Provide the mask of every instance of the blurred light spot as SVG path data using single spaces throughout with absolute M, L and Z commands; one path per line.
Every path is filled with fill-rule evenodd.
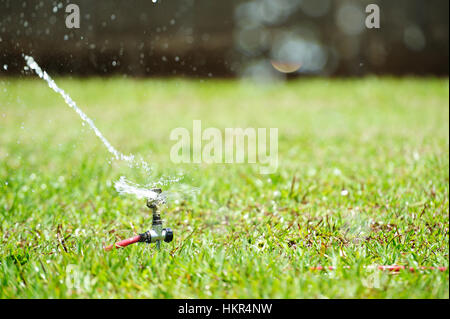
M 281 67 L 285 67 L 287 71 L 293 72 L 294 71 L 289 71 L 295 67 L 297 71 L 301 68 L 301 72 L 319 72 L 325 67 L 328 58 L 327 53 L 323 47 L 318 43 L 312 41 L 308 41 L 294 35 L 286 35 L 277 40 L 272 49 L 272 61 L 276 61 L 277 65 Z
M 404 31 L 403 39 L 405 44 L 410 50 L 417 51 L 423 50 L 426 44 L 426 39 L 424 34 L 421 28 L 416 25 L 412 25 L 412 26 L 407 27 Z
M 240 28 L 253 27 L 266 23 L 269 24 L 279 23 L 285 20 L 289 15 L 293 14 L 302 1 L 302 0 L 262 0 L 258 1 L 250 1 L 243 3 L 236 7 L 235 14 L 235 20 Z
M 251 29 L 245 29 L 239 30 L 236 34 L 236 40 L 238 49 L 239 49 L 247 53 L 259 53 L 263 48 L 268 46 L 269 41 L 269 37 L 267 32 L 262 28 L 253 28 Z
M 301 67 L 301 63 L 291 63 L 287 62 L 271 61 L 272 66 L 278 71 L 284 73 L 292 73 L 298 71 Z
M 336 17 L 336 22 L 341 31 L 349 35 L 356 35 L 360 33 L 364 30 L 365 26 L 365 16 L 361 7 L 351 4 L 344 4 L 338 9 Z
M 281 22 L 281 20 L 284 20 L 284 16 L 283 11 L 278 2 L 269 0 L 264 0 L 261 5 L 260 9 L 261 15 L 262 20 L 267 23 L 272 24 L 274 23 Z

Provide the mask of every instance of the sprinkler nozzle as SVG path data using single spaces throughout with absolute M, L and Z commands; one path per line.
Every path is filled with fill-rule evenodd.
M 157 200 L 153 199 L 148 199 L 147 202 L 147 207 L 153 210 L 156 208 L 157 208 Z M 158 195 L 162 193 L 162 189 L 160 188 L 155 188 L 153 189 L 150 190 Z

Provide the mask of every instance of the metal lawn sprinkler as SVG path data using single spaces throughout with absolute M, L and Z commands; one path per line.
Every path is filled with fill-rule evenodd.
M 155 243 L 158 250 L 160 249 L 161 241 L 169 243 L 173 240 L 173 231 L 169 228 L 163 228 L 163 221 L 160 216 L 160 212 L 157 200 L 147 200 L 147 207 L 152 210 L 152 229 L 144 233 L 138 235 L 118 242 L 103 248 L 107 251 L 109 251 L 113 248 L 121 248 L 138 242 L 149 243 Z M 159 189 L 153 189 L 151 190 L 161 195 L 162 191 L 163 190 Z

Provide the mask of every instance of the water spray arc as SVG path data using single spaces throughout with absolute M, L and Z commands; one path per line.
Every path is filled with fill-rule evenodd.
M 169 228 L 163 228 L 163 221 L 160 215 L 159 202 L 154 200 L 149 199 L 147 202 L 147 207 L 151 209 L 152 213 L 152 229 L 144 233 L 138 235 L 118 242 L 105 247 L 104 248 L 107 252 L 115 248 L 122 248 L 135 243 L 141 242 L 150 244 L 155 243 L 158 250 L 160 249 L 161 243 L 163 241 L 168 243 L 173 240 L 173 231 Z M 161 189 L 152 189 L 152 191 L 156 193 L 161 194 Z
M 83 112 L 66 92 L 57 86 L 54 80 L 44 71 L 41 68 L 31 56 L 24 55 L 24 58 L 29 68 L 35 71 L 38 76 L 47 82 L 48 86 L 57 93 L 62 96 L 67 105 L 75 111 L 80 117 L 93 131 L 97 137 L 98 137 L 115 160 L 121 160 L 126 162 L 131 168 L 143 168 L 146 174 L 150 174 L 151 169 L 149 164 L 142 159 L 137 159 L 133 154 L 127 155 L 123 154 L 112 145 L 100 131 L 96 126 L 91 118 L 90 118 Z M 128 182 L 123 176 L 120 180 L 115 182 L 116 189 L 120 192 L 130 193 L 140 197 L 145 197 L 154 200 L 158 199 L 158 194 L 150 190 L 139 185 L 130 187 Z
M 159 204 L 164 200 L 164 196 L 161 196 L 162 190 L 159 188 L 150 189 L 128 182 L 123 175 L 119 180 L 115 182 L 115 187 L 118 192 L 122 194 L 133 194 L 139 198 L 143 197 L 147 199 L 147 205 L 152 211 L 153 222 L 152 223 L 152 229 L 144 233 L 124 240 L 104 248 L 106 250 L 110 250 L 114 247 L 125 247 L 136 242 L 155 243 L 157 248 L 160 249 L 161 241 L 170 242 L 173 240 L 173 231 L 169 228 L 163 228 L 163 221 L 160 216 Z M 126 155 L 117 150 L 104 136 L 89 117 L 82 111 L 66 92 L 57 86 L 54 80 L 44 71 L 40 67 L 31 56 L 24 55 L 28 68 L 35 71 L 38 76 L 47 82 L 49 87 L 62 96 L 67 105 L 72 108 L 89 127 L 93 130 L 95 134 L 102 142 L 107 149 L 116 160 L 122 160 L 128 163 L 131 168 L 143 168 L 148 175 L 151 169 L 148 163 L 141 159 L 137 160 L 133 154 Z

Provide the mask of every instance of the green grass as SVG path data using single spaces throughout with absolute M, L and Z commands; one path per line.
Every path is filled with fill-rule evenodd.
M 155 166 L 152 180 L 184 171 L 182 185 L 172 185 L 169 189 L 188 189 L 181 195 L 172 197 L 163 213 L 166 225 L 175 230 L 175 240 L 158 251 L 144 243 L 107 253 L 102 250 L 102 246 L 150 229 L 151 218 L 143 200 L 118 195 L 113 188 L 114 181 L 122 174 L 137 182 L 147 182 L 142 173 L 115 162 L 108 164 L 108 153 L 98 139 L 43 81 L 36 79 L 3 79 L 0 84 L 0 298 L 410 298 L 449 298 L 449 272 L 428 271 L 393 274 L 366 269 L 368 265 L 396 264 L 412 266 L 449 266 L 449 79 L 408 79 L 374 78 L 343 80 L 299 80 L 268 87 L 233 81 L 94 79 L 56 79 L 120 151 L 141 155 Z M 255 165 L 175 165 L 169 160 L 171 130 L 177 127 L 192 128 L 193 119 L 201 119 L 204 127 L 275 127 L 279 128 L 279 169 L 272 175 L 260 175 Z M 334 272 L 311 272 L 308 267 L 319 265 L 339 267 Z

